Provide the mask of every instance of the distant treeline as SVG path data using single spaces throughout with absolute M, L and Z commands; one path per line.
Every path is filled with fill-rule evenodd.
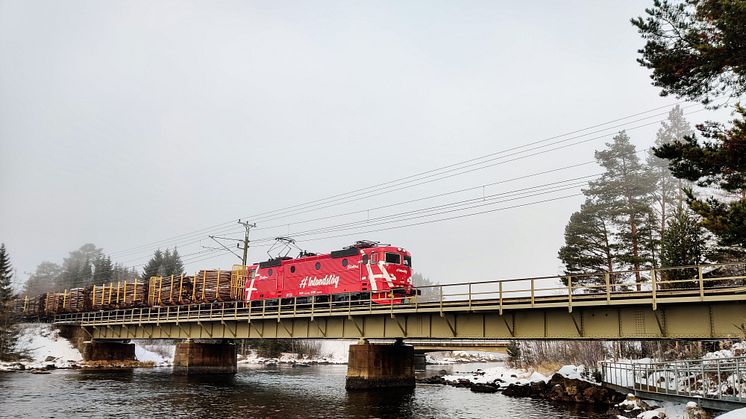
M 79 249 L 71 251 L 61 264 L 46 261 L 39 264 L 34 272 L 25 283 L 22 294 L 32 296 L 38 295 L 46 292 L 75 288 L 83 288 L 93 285 L 99 285 L 104 283 L 137 279 L 146 279 L 156 275 L 180 275 L 185 270 L 182 261 L 177 249 L 156 250 L 150 260 L 144 267 L 142 272 L 138 272 L 135 268 L 112 262 L 111 256 L 105 254 L 102 249 L 91 243 L 83 244 Z

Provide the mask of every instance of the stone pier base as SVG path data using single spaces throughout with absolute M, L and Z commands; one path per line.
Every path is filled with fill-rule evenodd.
M 104 341 L 87 341 L 82 343 L 82 354 L 84 361 L 136 361 L 135 352 L 135 345 L 131 343 L 114 342 Z
M 237 371 L 237 353 L 235 344 L 229 343 L 209 343 L 183 342 L 176 345 L 174 360 L 173 373 L 179 375 L 223 374 L 235 374 Z
M 395 344 L 363 344 L 350 345 L 349 351 L 348 368 L 346 380 L 346 390 L 389 388 L 396 387 L 403 388 L 410 388 L 415 387 L 414 367 L 414 349 L 411 345 Z
M 416 371 L 425 371 L 426 369 L 426 354 L 424 353 L 415 353 L 414 356 L 414 367 Z

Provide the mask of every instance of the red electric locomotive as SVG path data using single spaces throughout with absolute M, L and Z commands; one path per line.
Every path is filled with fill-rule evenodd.
M 417 294 L 416 289 L 412 286 L 411 253 L 401 248 L 370 242 L 358 242 L 351 246 L 328 254 L 310 255 L 303 255 L 297 258 L 278 258 L 250 266 L 245 288 L 245 301 L 252 301 L 298 297 L 299 303 L 310 302 L 312 296 L 317 301 L 358 301 L 371 299 L 373 303 L 384 304 L 396 304 L 406 302 L 407 298 Z

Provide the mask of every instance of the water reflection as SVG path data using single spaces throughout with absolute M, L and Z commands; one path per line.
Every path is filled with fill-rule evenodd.
M 542 401 L 510 398 L 497 394 L 477 394 L 464 389 L 435 385 L 420 385 L 415 389 L 406 391 L 399 389 L 347 392 L 344 388 L 346 366 L 322 365 L 308 368 L 293 368 L 282 366 L 274 368 L 241 367 L 235 376 L 174 376 L 169 369 L 142 369 L 131 371 L 56 371 L 48 375 L 14 373 L 0 374 L 0 417 L 182 417 L 205 418 L 273 417 L 306 418 L 344 417 L 364 418 L 475 417 L 503 418 L 607 417 L 596 412 L 553 405 Z M 430 366 L 427 374 L 435 374 L 441 369 L 462 368 Z M 476 366 L 464 367 L 473 370 Z

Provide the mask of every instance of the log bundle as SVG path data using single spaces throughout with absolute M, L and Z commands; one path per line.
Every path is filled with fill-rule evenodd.
M 87 305 L 86 291 L 84 288 L 73 288 L 68 291 L 66 297 L 63 298 L 63 312 L 76 312 L 85 311 L 91 308 Z
M 115 297 L 114 283 L 109 283 L 111 284 L 95 285 L 92 287 L 91 296 L 91 302 L 93 310 L 102 310 L 109 309 L 114 307 L 112 301 L 116 302 Z
M 125 308 L 140 307 L 144 306 L 146 301 L 145 288 L 145 284 L 141 281 L 135 279 L 116 282 L 93 287 L 91 291 L 91 305 L 94 310 L 103 310 L 117 308 Z
M 151 306 L 177 305 L 190 303 L 193 292 L 194 277 L 182 275 L 177 276 L 173 275 L 165 277 L 159 276 L 154 276 L 149 279 L 148 290 L 148 305 Z
M 132 281 L 122 281 L 121 297 L 118 301 L 117 308 L 124 308 L 141 307 L 145 306 L 146 299 L 145 292 L 145 283 L 136 279 Z
M 44 307 L 46 313 L 51 314 L 61 313 L 62 311 L 64 299 L 64 293 L 58 293 L 50 292 L 46 294 Z
M 232 278 L 231 271 L 219 270 L 201 270 L 194 278 L 193 302 L 205 303 L 225 301 L 231 301 L 235 293 L 232 288 Z

